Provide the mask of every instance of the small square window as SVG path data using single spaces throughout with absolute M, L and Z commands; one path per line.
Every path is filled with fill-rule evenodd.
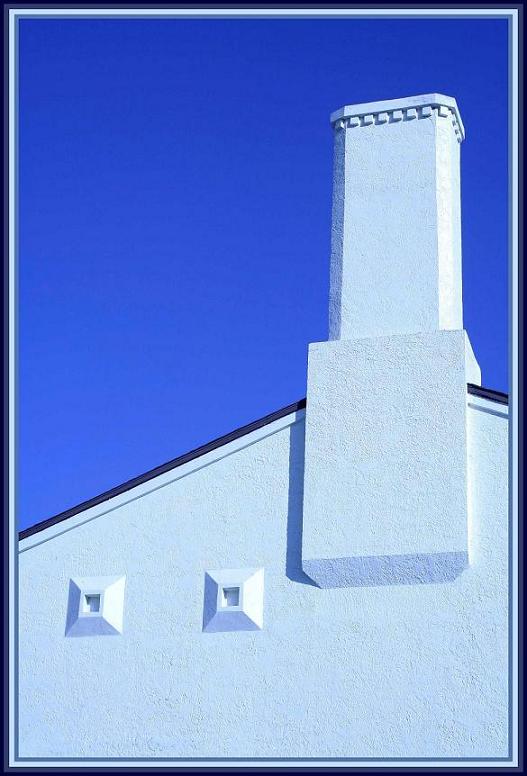
M 205 572 L 203 619 L 203 631 L 211 633 L 224 631 L 261 630 L 263 626 L 263 600 L 264 572 L 263 568 L 244 568 L 240 569 L 219 569 Z
M 65 635 L 69 637 L 114 635 L 123 633 L 123 612 L 124 606 L 125 576 L 117 576 L 77 577 L 70 579 L 67 612 Z
M 223 608 L 235 607 L 239 606 L 240 592 L 240 587 L 224 587 L 222 590 L 222 598 L 221 600 Z
M 100 611 L 101 601 L 101 594 L 84 594 L 83 611 L 85 613 L 96 613 Z

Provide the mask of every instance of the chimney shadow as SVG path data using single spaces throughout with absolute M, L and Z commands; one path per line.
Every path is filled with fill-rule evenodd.
M 320 588 L 354 587 L 400 585 L 437 584 L 452 582 L 469 566 L 468 552 L 455 552 L 423 553 L 377 556 L 363 556 L 315 559 L 306 561 L 306 566 Z
M 287 528 L 286 549 L 286 577 L 294 582 L 317 587 L 316 583 L 302 570 L 302 541 L 303 507 L 304 466 L 305 434 L 305 424 L 303 420 L 294 423 L 290 428 L 289 479 Z

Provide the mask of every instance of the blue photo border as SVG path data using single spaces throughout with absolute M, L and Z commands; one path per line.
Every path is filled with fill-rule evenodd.
M 523 6 L 515 4 L 504 6 L 407 5 L 339 6 L 322 10 L 289 6 L 230 7 L 230 18 L 316 18 L 355 17 L 375 19 L 406 16 L 416 18 L 507 18 L 509 27 L 509 279 L 510 306 L 509 315 L 509 368 L 510 372 L 509 443 L 509 758 L 503 758 L 96 758 L 23 758 L 18 756 L 17 724 L 18 714 L 18 541 L 15 521 L 16 405 L 17 256 L 17 116 L 18 24 L 22 18 L 119 18 L 158 17 L 226 18 L 227 7 L 159 5 L 148 9 L 143 5 L 115 5 L 54 5 L 4 4 L 5 75 L 4 110 L 4 163 L 7 174 L 4 179 L 4 212 L 6 216 L 4 237 L 4 288 L 4 385 L 6 389 L 4 403 L 4 448 L 5 514 L 9 516 L 4 525 L 5 553 L 4 571 L 6 615 L 4 622 L 7 651 L 4 663 L 4 675 L 9 692 L 4 694 L 7 725 L 4 732 L 5 770 L 48 770 L 53 767 L 76 770 L 188 768 L 206 770 L 229 767 L 256 770 L 311 765 L 310 770 L 364 767 L 372 771 L 420 767 L 427 770 L 452 770 L 456 765 L 464 770 L 519 771 L 523 763 L 523 743 L 519 736 L 522 726 L 522 585 L 523 531 L 519 516 L 523 514 L 523 486 L 518 474 L 522 471 L 523 365 L 520 337 L 523 330 L 523 269 L 522 265 L 523 231 L 519 217 L 521 201 L 522 103 Z

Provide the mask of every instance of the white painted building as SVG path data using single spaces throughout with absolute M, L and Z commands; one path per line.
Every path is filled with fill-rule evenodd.
M 18 739 L 19 758 L 299 758 L 504 760 L 510 750 L 509 649 L 508 407 L 506 395 L 481 387 L 480 371 L 462 320 L 459 153 L 465 132 L 455 100 L 437 93 L 397 100 L 348 106 L 333 115 L 335 146 L 329 341 L 310 345 L 307 401 L 280 411 L 21 533 L 19 550 Z

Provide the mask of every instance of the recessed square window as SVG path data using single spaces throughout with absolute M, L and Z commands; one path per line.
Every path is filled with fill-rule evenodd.
M 84 597 L 84 603 L 83 610 L 85 613 L 100 612 L 101 598 L 100 594 L 85 594 Z
M 205 571 L 203 622 L 203 631 L 209 632 L 259 630 L 263 628 L 263 602 L 264 572 L 263 568 L 244 568 L 240 569 L 224 569 Z
M 65 635 L 69 637 L 76 636 L 118 635 L 123 632 L 123 622 L 125 575 L 121 576 L 107 576 L 75 578 L 70 578 Z
M 223 587 L 222 590 L 222 607 L 225 608 L 231 607 L 235 607 L 239 606 L 240 592 L 240 587 Z

